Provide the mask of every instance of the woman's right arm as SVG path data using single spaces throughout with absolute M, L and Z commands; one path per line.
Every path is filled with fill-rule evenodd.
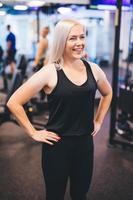
M 52 145 L 53 144 L 52 140 L 53 141 L 57 142 L 60 139 L 58 135 L 52 132 L 50 132 L 46 130 L 41 130 L 39 131 L 35 129 L 29 120 L 23 107 L 24 104 L 28 102 L 31 98 L 45 86 L 47 86 L 50 79 L 51 69 L 52 68 L 48 66 L 43 68 L 36 73 L 27 81 L 20 87 L 15 91 L 15 92 L 10 98 L 7 103 L 7 106 L 17 119 L 20 124 L 21 125 L 22 125 L 28 134 L 30 136 L 35 140 L 41 142 L 45 142 Z

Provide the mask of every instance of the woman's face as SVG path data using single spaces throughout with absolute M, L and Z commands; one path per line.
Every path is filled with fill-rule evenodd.
M 63 54 L 65 58 L 76 59 L 78 59 L 82 57 L 85 44 L 85 34 L 83 26 L 79 25 L 75 25 L 71 30 L 69 34 L 67 39 L 65 48 L 64 53 L 65 54 Z

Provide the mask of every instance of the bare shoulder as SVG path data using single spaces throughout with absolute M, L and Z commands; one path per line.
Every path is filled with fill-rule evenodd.
M 47 47 L 48 43 L 48 40 L 46 38 L 42 38 L 41 40 L 40 38 L 39 47 L 39 48 L 43 48 L 42 49 L 46 47 Z
M 47 75 L 54 71 L 54 64 L 47 64 L 41 68 L 37 73 L 39 72 L 47 74 Z
M 41 80 L 39 81 L 43 80 L 44 81 L 45 79 L 45 83 L 48 83 L 53 77 L 55 73 L 55 69 L 54 64 L 48 64 L 44 66 L 39 70 L 39 71 L 35 73 L 36 75 L 34 76 L 36 76 Z
M 54 64 L 48 64 L 46 65 L 42 68 L 45 72 L 46 73 L 48 74 L 46 75 L 52 76 L 54 73 L 55 75 L 56 69 Z
M 43 45 L 47 45 L 48 41 L 48 39 L 47 38 L 43 38 L 42 41 Z
M 106 77 L 106 76 L 104 72 L 100 67 L 101 66 L 99 66 L 95 63 L 88 61 L 88 63 L 89 63 L 93 74 L 95 79 L 97 82 L 102 79 L 105 79 Z
M 54 71 L 54 67 L 51 65 L 47 65 L 43 67 L 38 71 L 31 76 L 25 83 L 26 86 L 29 85 L 37 87 L 39 87 L 39 88 L 44 86 L 47 85 L 48 85 L 50 79 L 52 79 L 52 76 L 54 75 L 52 75 Z
M 54 76 L 56 76 L 53 74 L 55 74 L 53 65 L 49 65 L 42 67 L 39 71 L 35 73 L 23 84 L 19 87 L 11 97 L 10 99 L 12 99 L 9 101 L 14 101 L 14 100 L 22 104 L 22 105 L 29 101 L 29 99 L 39 92 L 39 91 L 45 87 L 47 87 L 51 89 L 52 87 L 50 86 Z

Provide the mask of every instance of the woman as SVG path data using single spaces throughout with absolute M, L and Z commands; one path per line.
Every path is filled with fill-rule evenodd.
M 43 28 L 41 32 L 41 35 L 40 40 L 38 45 L 38 49 L 37 53 L 35 57 L 34 66 L 35 68 L 36 66 L 37 70 L 42 67 L 44 67 L 42 66 L 48 62 L 46 60 L 48 48 L 49 44 L 48 46 L 48 40 L 47 35 L 48 35 L 50 30 L 48 26 L 47 26 Z
M 28 134 L 36 141 L 43 143 L 42 156 L 42 168 L 46 185 L 46 200 L 63 200 L 68 178 L 70 178 L 70 193 L 72 200 L 85 200 L 87 199 L 86 195 L 90 185 L 93 167 L 93 137 L 100 130 L 102 123 L 111 101 L 112 95 L 112 91 L 104 73 L 96 64 L 88 62 L 80 58 L 84 52 L 85 42 L 85 27 L 76 20 L 61 20 L 56 26 L 53 44 L 53 48 L 51 50 L 49 64 L 36 73 L 12 95 L 7 104 L 8 107 L 25 129 Z M 47 122 L 46 130 L 41 130 L 39 131 L 35 129 L 28 119 L 23 107 L 24 104 L 33 96 L 43 88 L 48 97 L 50 114 L 48 124 Z M 96 89 L 98 89 L 102 96 L 94 119 L 94 101 Z

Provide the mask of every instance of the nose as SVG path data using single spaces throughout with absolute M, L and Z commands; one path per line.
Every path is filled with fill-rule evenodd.
M 81 38 L 77 38 L 76 45 L 83 45 L 83 40 Z

